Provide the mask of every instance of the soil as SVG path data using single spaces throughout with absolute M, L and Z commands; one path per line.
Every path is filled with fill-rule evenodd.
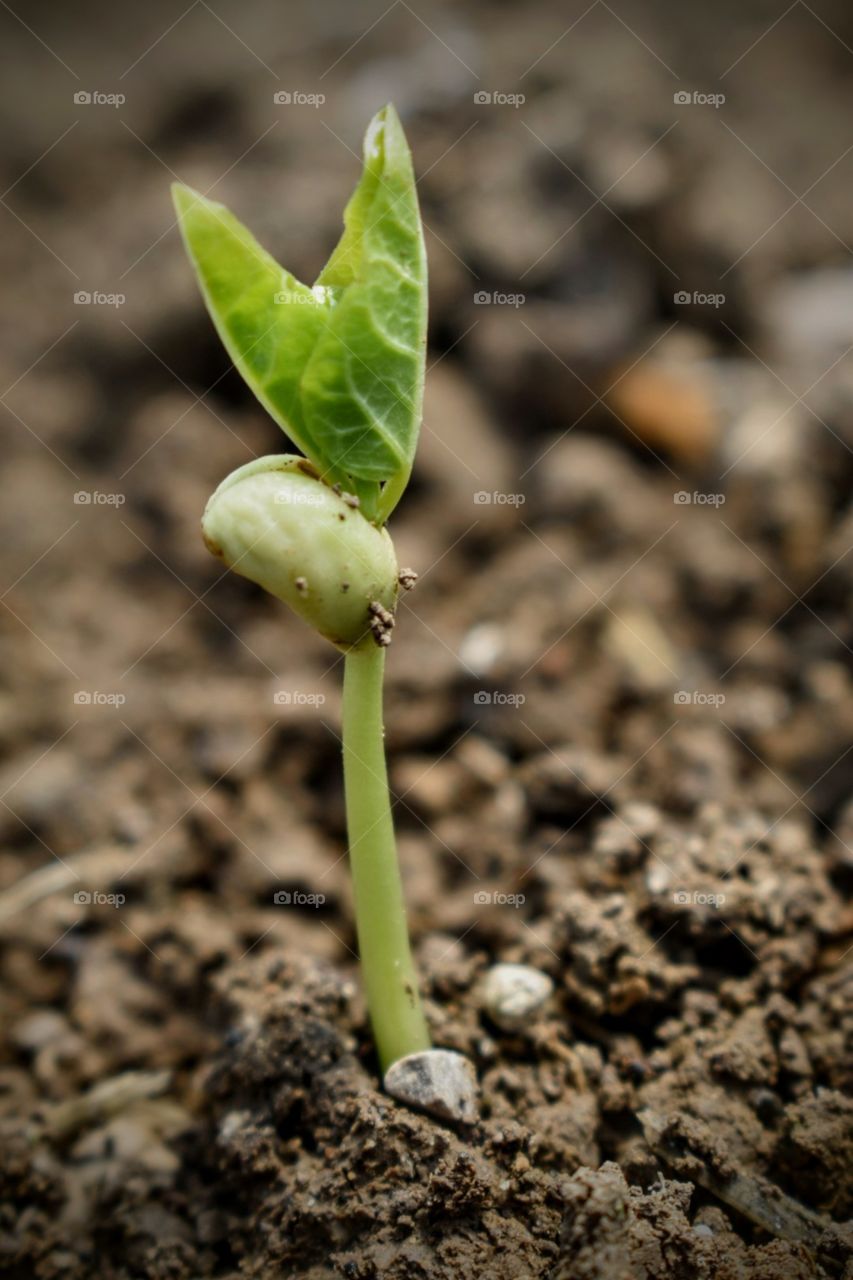
M 5 555 L 0 702 L 0 1009 L 0 1273 L 14 1280 L 325 1280 L 545 1280 L 775 1280 L 853 1277 L 853 868 L 851 598 L 853 395 L 850 14 L 839 4 L 814 7 L 625 5 L 564 12 L 547 3 L 375 8 L 295 6 L 286 32 L 276 7 L 247 2 L 226 19 L 203 3 L 178 16 L 159 2 L 130 13 L 88 2 L 69 20 L 45 5 L 4 18 L 10 127 L 3 151 L 3 276 L 13 301 L 0 350 L 8 422 L 0 529 Z M 360 992 L 340 783 L 340 657 L 262 592 L 216 565 L 197 531 L 205 500 L 230 469 L 283 443 L 219 350 L 171 224 L 167 168 L 228 202 L 286 264 L 311 279 L 335 239 L 364 120 L 388 96 L 397 99 L 417 158 L 431 267 L 431 364 L 419 466 L 393 527 L 400 563 L 418 572 L 388 647 L 387 743 L 412 934 L 435 1043 L 468 1054 L 480 1079 L 480 1123 L 459 1130 L 405 1109 L 383 1093 Z M 496 962 L 528 963 L 553 979 L 554 994 L 521 1031 L 500 1030 L 484 1010 L 481 979 Z M 72 103 L 75 90 L 120 91 L 120 108 Z M 273 90 L 323 92 L 322 106 L 272 104 Z M 673 91 L 724 92 L 725 104 L 677 104 Z M 119 305 L 74 303 L 77 290 L 123 295 Z M 524 104 L 476 103 L 482 91 L 525 94 Z M 478 303 L 480 291 L 524 301 Z

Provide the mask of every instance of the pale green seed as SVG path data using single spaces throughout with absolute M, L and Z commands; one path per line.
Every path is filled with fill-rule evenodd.
M 287 604 L 333 644 L 345 651 L 364 644 L 387 643 L 397 592 L 397 563 L 389 533 L 366 520 L 350 495 L 338 493 L 323 482 L 310 462 L 294 456 L 280 455 L 251 461 L 226 478 L 209 500 L 201 524 L 207 547 L 232 570 L 256 583 Z

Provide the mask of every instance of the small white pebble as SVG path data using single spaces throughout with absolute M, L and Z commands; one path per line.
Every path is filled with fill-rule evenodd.
M 672 881 L 672 877 L 670 871 L 665 867 L 658 864 L 653 864 L 648 871 L 646 877 L 646 886 L 650 894 L 657 895 L 663 893 L 668 889 Z
M 249 1111 L 231 1111 L 226 1114 L 220 1123 L 219 1132 L 221 1139 L 226 1142 L 230 1142 L 239 1131 L 251 1123 L 251 1117 Z
M 480 623 L 469 630 L 463 638 L 459 647 L 459 660 L 479 676 L 488 674 L 501 656 L 506 646 L 506 640 L 503 628 L 495 623 Z
M 492 1021 L 505 1030 L 519 1030 L 545 1002 L 553 992 L 553 982 L 548 975 L 529 966 L 518 964 L 498 964 L 488 970 L 483 980 L 481 991 L 483 1005 Z
M 714 1233 L 711 1227 L 703 1223 L 698 1223 L 693 1225 L 693 1231 L 695 1235 L 705 1238 L 713 1238 Z

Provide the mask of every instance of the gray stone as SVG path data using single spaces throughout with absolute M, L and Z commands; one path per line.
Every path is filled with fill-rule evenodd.
M 461 1054 L 443 1049 L 432 1049 L 405 1056 L 391 1065 L 384 1076 L 384 1087 L 390 1095 L 403 1103 L 441 1119 L 459 1123 L 472 1124 L 478 1120 L 477 1101 L 477 1082 L 473 1067 L 469 1060 Z

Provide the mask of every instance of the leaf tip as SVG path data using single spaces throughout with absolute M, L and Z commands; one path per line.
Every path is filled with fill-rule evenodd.
M 375 114 L 367 128 L 364 143 L 364 158 L 366 166 L 384 168 L 392 167 L 400 163 L 410 162 L 410 152 L 399 116 L 393 103 L 389 102 Z
M 173 204 L 180 220 L 195 206 L 201 205 L 206 206 L 211 204 L 202 194 L 186 184 L 179 182 L 172 182 L 171 189 Z

